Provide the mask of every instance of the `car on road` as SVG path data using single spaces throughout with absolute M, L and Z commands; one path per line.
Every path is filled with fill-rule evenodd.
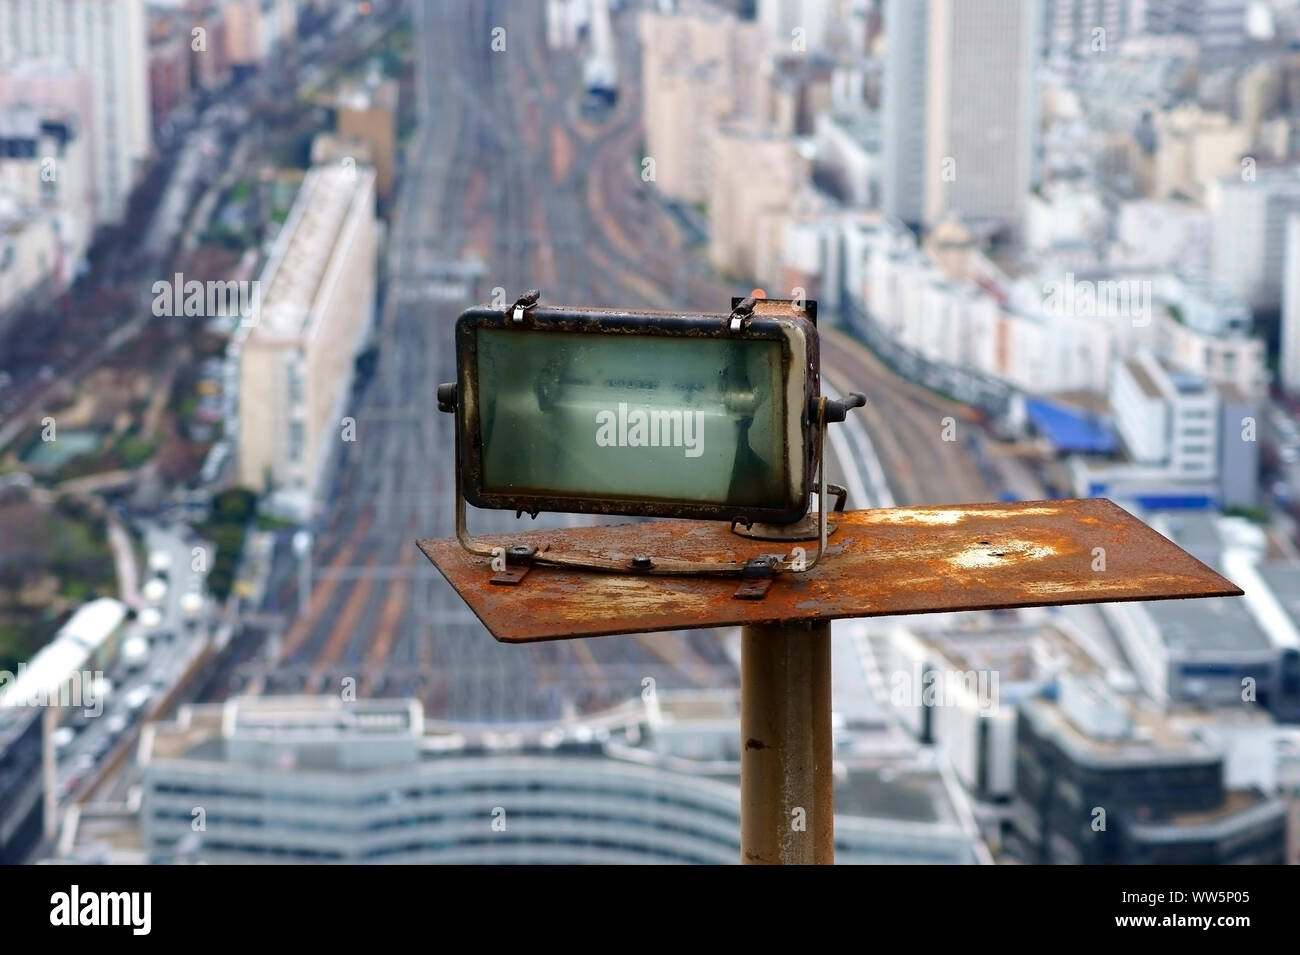
M 143 685 L 134 688 L 127 693 L 124 697 L 124 703 L 130 712 L 134 713 L 146 705 L 149 701 L 153 694 L 152 686 L 147 685 Z
M 105 729 L 110 737 L 115 737 L 120 735 L 126 729 L 129 724 L 129 720 L 127 716 L 123 714 L 115 714 L 107 719 L 105 725 Z
M 134 672 L 140 669 L 148 660 L 150 647 L 147 639 L 137 635 L 129 636 L 123 643 L 121 651 L 122 664 L 128 672 Z

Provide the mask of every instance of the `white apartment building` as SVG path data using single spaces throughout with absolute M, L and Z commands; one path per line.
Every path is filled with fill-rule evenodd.
M 949 220 L 932 230 L 921 249 L 910 232 L 887 218 L 857 217 L 840 221 L 838 240 L 825 243 L 837 253 L 821 256 L 826 282 L 837 287 L 841 274 L 848 292 L 892 341 L 924 359 L 994 378 L 1034 396 L 1075 390 L 1106 394 L 1115 364 L 1149 351 L 1176 371 L 1203 378 L 1209 385 L 1231 387 L 1247 399 L 1258 399 L 1268 388 L 1264 341 L 1255 333 L 1252 312 L 1240 298 L 1205 277 L 1142 269 L 1096 269 L 1091 271 L 1048 268 L 1011 280 L 973 246 L 959 223 Z M 1075 221 L 1054 225 L 1046 221 L 1050 202 L 1043 200 L 1042 222 L 1030 215 L 1031 227 L 1044 242 L 1067 240 L 1100 225 L 1088 215 L 1089 205 L 1082 201 Z
M 0 0 L 0 68 L 7 68 L 27 59 L 54 59 L 68 66 L 84 69 L 89 75 L 91 135 L 89 141 L 94 172 L 96 221 L 111 223 L 121 221 L 140 168 L 151 150 L 146 27 L 142 0 Z
M 1154 282 L 1156 325 L 1155 353 L 1160 358 L 1181 370 L 1203 378 L 1212 384 L 1231 386 L 1247 397 L 1258 398 L 1266 393 L 1269 382 L 1265 341 L 1255 334 L 1252 312 L 1242 299 L 1206 276 L 1165 274 Z
M 0 106 L 0 196 L 8 196 L 24 206 L 53 218 L 61 251 L 52 271 L 53 288 L 60 291 L 72 280 L 89 244 L 93 228 L 92 190 L 88 175 L 86 142 L 75 116 L 26 105 Z
M 1081 390 L 1103 392 L 1107 384 L 1110 355 L 1117 349 L 1117 335 L 1147 330 L 1135 327 L 1132 318 L 1085 310 L 1046 310 L 1042 278 L 1028 278 L 1012 284 L 973 246 L 951 254 L 939 243 L 922 252 L 909 230 L 885 219 L 874 222 L 859 220 L 844 223 L 841 234 L 845 287 L 891 339 L 928 360 L 1000 380 L 1032 395 Z M 961 226 L 949 221 L 931 233 L 938 239 Z
M 29 301 L 49 286 L 60 264 L 60 242 L 54 214 L 22 205 L 0 193 L 0 328 L 4 328 L 6 314 Z
M 1093 188 L 1069 181 L 1061 180 L 1047 184 L 1027 197 L 1025 229 L 1025 243 L 1028 249 L 1038 252 L 1064 246 L 1100 247 L 1109 227 L 1109 215 L 1103 204 L 1099 193 Z
M 873 112 L 824 112 L 815 119 L 815 136 L 817 147 L 816 165 L 821 173 L 834 181 L 847 204 L 858 207 L 878 207 L 881 175 L 881 132 L 879 116 Z
M 1286 223 L 1291 214 L 1300 212 L 1300 165 L 1257 168 L 1254 178 L 1230 176 L 1212 181 L 1206 201 L 1214 216 L 1212 267 L 1214 277 L 1256 309 L 1271 309 L 1281 306 L 1286 248 Z
M 876 657 L 892 709 L 905 729 L 923 743 L 935 745 L 947 756 L 962 784 L 980 800 L 1007 798 L 1014 792 L 1015 732 L 1015 698 L 1024 692 L 1026 681 L 1035 677 L 1031 660 L 1032 637 L 1026 633 L 1011 637 L 986 633 L 963 634 L 964 652 L 954 652 L 939 633 L 912 630 L 902 624 L 891 628 Z M 1041 680 L 1030 689 L 1041 689 Z
M 1218 393 L 1201 379 L 1169 369 L 1147 351 L 1134 359 L 1118 364 L 1114 372 L 1110 396 L 1116 427 L 1132 459 L 1139 464 L 1162 465 L 1176 478 L 1182 480 L 1213 480 L 1217 474 L 1218 430 Z
M 1161 271 L 1176 268 L 1194 273 L 1209 273 L 1213 240 L 1212 214 L 1202 206 L 1185 200 L 1167 199 L 1139 199 L 1121 202 L 1115 224 L 1117 243 L 1112 252 L 1113 257 L 1127 267 Z
M 354 359 L 369 331 L 375 296 L 377 228 L 374 210 L 375 173 L 371 167 L 317 166 L 308 171 L 259 281 L 260 306 L 239 343 L 238 475 L 242 485 L 268 492 L 270 508 L 297 519 L 306 519 L 316 506 L 328 463 L 344 438 L 342 417 L 352 378 Z
M 1131 460 L 1124 462 L 1097 461 L 1075 456 L 1068 461 L 1075 495 L 1112 497 L 1146 509 L 1254 506 L 1258 503 L 1258 443 L 1243 436 L 1246 419 L 1258 416 L 1258 399 L 1244 394 L 1232 384 L 1215 384 L 1156 358 L 1149 350 L 1142 350 L 1136 357 L 1115 362 L 1109 394 L 1114 423 Z
M 1282 387 L 1292 394 L 1300 395 L 1300 211 L 1289 215 L 1286 231 L 1282 326 L 1281 331 L 1280 376 Z

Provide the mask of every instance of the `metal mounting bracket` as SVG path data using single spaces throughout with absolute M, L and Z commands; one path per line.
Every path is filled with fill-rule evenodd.
M 507 549 L 505 553 L 505 568 L 496 571 L 490 579 L 490 583 L 495 585 L 510 586 L 518 585 L 531 571 L 534 565 L 534 558 L 538 552 L 538 548 L 534 546 L 516 545 Z
M 734 599 L 751 600 L 760 600 L 765 597 L 775 579 L 776 569 L 776 562 L 771 556 L 759 556 L 747 561 L 741 573 L 742 582 L 734 594 Z

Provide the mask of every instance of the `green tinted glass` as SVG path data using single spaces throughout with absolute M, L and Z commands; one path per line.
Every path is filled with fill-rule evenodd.
M 496 493 L 715 503 L 741 506 L 787 508 L 800 499 L 788 472 L 786 395 L 780 341 L 611 334 L 562 334 L 521 330 L 479 329 L 477 344 L 478 407 L 481 432 L 484 490 Z

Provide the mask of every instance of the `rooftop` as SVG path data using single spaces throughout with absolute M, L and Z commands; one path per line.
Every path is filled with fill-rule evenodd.
M 1284 804 L 1255 790 L 1229 790 L 1221 804 L 1209 810 L 1175 813 L 1160 817 L 1148 815 L 1149 811 L 1140 809 L 1130 814 L 1126 827 L 1138 840 L 1167 842 L 1206 839 L 1222 839 L 1239 832 L 1243 821 L 1242 816 L 1257 823 L 1285 814 Z
M 1053 738 L 1079 762 L 1120 766 L 1199 764 L 1218 762 L 1222 757 L 1217 749 L 1180 731 L 1163 715 L 1140 704 L 1134 697 L 1118 697 L 1131 726 L 1131 732 L 1125 736 L 1093 737 L 1075 725 L 1056 701 L 1045 696 L 1024 701 L 1020 714 L 1032 722 L 1040 732 Z
M 1111 454 L 1119 449 L 1118 439 L 1111 426 L 1100 417 L 1062 403 L 1041 399 L 1029 399 L 1025 404 L 1027 414 L 1037 430 L 1046 437 L 1058 451 L 1091 454 Z
M 351 736 L 368 738 L 419 733 L 423 718 L 414 704 L 381 700 L 359 700 L 347 702 L 337 697 L 304 696 L 300 697 L 266 697 L 237 699 L 230 704 L 223 721 L 223 735 L 231 737 L 274 738 L 278 741 L 308 743 Z
M 1263 578 L 1279 604 L 1294 623 L 1300 624 L 1300 564 L 1289 562 L 1271 561 L 1258 565 L 1257 572 Z
M 1124 366 L 1139 387 L 1146 396 L 1153 399 L 1162 397 L 1162 393 L 1157 384 L 1145 367 L 1139 361 L 1125 361 Z
M 351 214 L 369 214 L 370 210 L 358 206 L 369 193 L 375 175 L 373 169 L 363 166 L 345 167 L 341 165 L 314 166 L 306 175 L 261 278 L 262 296 L 259 320 L 251 330 L 250 339 L 276 338 L 293 340 L 311 336 L 316 301 L 335 256 L 342 232 Z M 340 261 L 336 267 L 346 266 Z
M 1145 607 L 1159 629 L 1163 643 L 1172 650 L 1185 652 L 1234 650 L 1245 651 L 1263 651 L 1271 649 L 1272 643 L 1265 632 L 1260 629 L 1244 601 L 1237 598 L 1212 597 L 1194 601 L 1163 601 L 1147 603 Z
M 847 767 L 846 772 L 836 779 L 834 796 L 836 813 L 841 815 L 883 818 L 895 821 L 921 823 L 956 822 L 956 817 L 940 776 L 935 772 L 899 761 L 883 760 L 866 762 Z

